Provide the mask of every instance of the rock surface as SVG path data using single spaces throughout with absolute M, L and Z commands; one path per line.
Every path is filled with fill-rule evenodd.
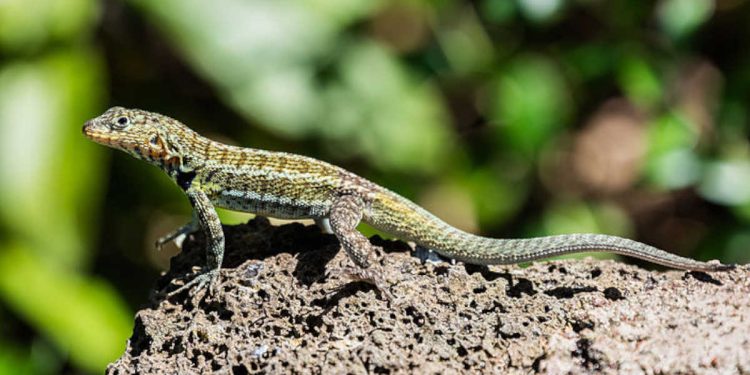
M 654 272 L 612 261 L 557 261 L 536 263 L 528 267 L 510 266 L 477 267 L 460 264 L 423 264 L 410 254 L 408 244 L 376 238 L 371 240 L 387 252 L 378 258 L 394 300 L 365 282 L 349 280 L 337 271 L 352 266 L 333 236 L 321 234 L 317 227 L 292 224 L 276 227 L 260 217 L 244 225 L 226 227 L 227 253 L 215 295 L 181 293 L 168 299 L 152 297 L 152 304 L 137 313 L 134 331 L 123 356 L 106 370 L 110 374 L 151 373 L 223 373 L 227 374 L 268 373 L 554 373 L 750 373 L 750 269 L 747 265 L 730 272 L 710 274 L 678 271 Z M 169 282 L 190 272 L 193 265 L 203 265 L 203 237 L 197 235 L 183 244 L 183 252 L 173 259 L 170 272 L 159 280 L 156 290 L 173 289 Z

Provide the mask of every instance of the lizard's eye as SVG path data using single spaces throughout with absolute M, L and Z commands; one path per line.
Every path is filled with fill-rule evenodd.
M 114 127 L 117 129 L 123 129 L 127 127 L 130 123 L 130 122 L 129 118 L 125 116 L 122 116 L 118 118 L 117 119 Z
M 151 145 L 158 146 L 158 137 L 157 135 L 153 135 L 150 139 L 150 141 Z

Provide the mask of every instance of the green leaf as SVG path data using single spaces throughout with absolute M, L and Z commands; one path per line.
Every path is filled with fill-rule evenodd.
M 14 245 L 0 244 L 0 300 L 43 335 L 48 337 L 64 352 L 69 352 L 75 366 L 100 373 L 105 365 L 121 354 L 130 328 L 130 314 L 116 292 L 100 281 L 80 274 L 90 257 L 90 241 L 97 228 L 93 215 L 101 196 L 101 176 L 102 158 L 95 156 L 104 149 L 83 138 L 80 130 L 83 122 L 97 113 L 102 95 L 102 76 L 98 58 L 88 51 L 74 49 L 43 56 L 35 60 L 4 65 L 0 70 L 0 196 L 7 197 L 0 206 L 0 225 L 12 236 Z
M 167 0 L 156 2 L 134 0 L 175 42 L 193 66 L 217 87 L 226 103 L 244 115 L 277 133 L 292 137 L 320 136 L 336 149 L 336 155 L 361 155 L 383 169 L 430 171 L 437 169 L 447 141 L 446 117 L 437 92 L 431 85 L 411 77 L 408 69 L 387 50 L 368 39 L 347 43 L 338 33 L 349 24 L 375 11 L 377 2 L 337 0 L 338 6 L 316 0 L 289 2 L 222 0 L 210 3 Z M 324 67 L 325 75 L 319 72 L 318 67 Z
M 0 69 L 0 196 L 9 197 L 0 207 L 0 221 L 20 235 L 34 243 L 34 248 L 64 264 L 78 266 L 86 260 L 88 240 L 95 229 L 91 215 L 97 204 L 101 181 L 97 174 L 103 160 L 94 156 L 103 150 L 84 138 L 80 130 L 84 121 L 98 111 L 101 94 L 101 70 L 98 59 L 87 51 L 71 51 L 50 55 L 35 61 L 7 65 Z
M 750 160 L 744 159 L 738 159 L 734 160 L 724 160 L 711 162 L 706 164 L 698 189 L 699 193 L 706 199 L 715 203 L 733 206 L 742 205 L 746 205 L 750 203 Z
M 680 39 L 685 37 L 692 33 L 701 25 L 710 18 L 714 10 L 714 0 L 665 0 L 660 3 L 658 10 L 658 19 L 663 29 L 674 39 Z
M 663 95 L 662 83 L 658 77 L 657 73 L 644 56 L 632 54 L 628 54 L 623 57 L 618 69 L 618 78 L 619 84 L 627 96 L 630 101 L 645 109 L 650 109 L 656 107 L 662 99 Z
M 0 4 L 0 50 L 5 50 L 11 52 L 30 52 L 54 41 L 66 40 L 72 40 L 80 36 L 82 32 L 93 27 L 97 16 L 100 2 L 92 0 L 35 0 L 31 1 L 23 0 L 2 0 Z
M 0 374 L 33 374 L 34 363 L 28 355 L 24 355 L 18 348 L 10 346 L 5 343 L 0 342 Z
M 337 153 L 362 155 L 375 165 L 385 169 L 431 171 L 438 170 L 444 157 L 448 140 L 447 122 L 443 107 L 435 89 L 428 83 L 421 83 L 409 76 L 409 72 L 385 49 L 377 44 L 363 41 L 347 48 L 340 62 L 340 79 L 329 87 L 324 93 L 328 108 L 323 122 L 327 125 L 320 129 L 324 136 L 332 141 Z
M 541 56 L 523 56 L 515 59 L 495 81 L 495 95 L 493 101 L 493 124 L 498 127 L 504 144 L 528 156 L 534 155 L 544 143 L 565 126 L 571 114 L 571 99 L 562 75 L 556 66 Z
M 560 0 L 547 0 L 543 1 L 533 0 L 517 0 L 518 6 L 524 15 L 531 20 L 538 23 L 543 23 L 552 20 L 561 10 L 565 4 L 565 2 Z
M 2 244 L 0 255 L 0 297 L 17 313 L 25 317 L 31 325 L 45 333 L 61 348 L 69 353 L 75 363 L 87 370 L 101 372 L 109 362 L 113 361 L 123 353 L 128 335 L 132 328 L 131 315 L 123 302 L 115 291 L 99 280 L 82 276 L 55 265 L 47 260 L 35 255 L 32 250 L 22 245 L 12 245 Z
M 446 57 L 452 66 L 456 74 L 464 74 L 480 71 L 489 64 L 492 59 L 494 50 L 491 42 L 482 24 L 473 11 L 466 11 L 457 16 L 455 20 L 450 27 L 445 27 L 438 29 L 438 40 Z
M 326 55 L 337 46 L 338 32 L 349 24 L 374 11 L 379 1 L 354 0 L 285 2 L 250 0 L 220 0 L 211 2 L 170 0 L 151 1 L 131 0 L 150 17 L 155 25 L 164 31 L 195 69 L 217 88 L 225 102 L 246 117 L 279 134 L 297 137 L 308 135 L 324 124 L 320 122 L 323 105 L 320 99 L 315 74 L 315 62 L 327 63 L 330 58 Z
M 661 187 L 673 189 L 688 186 L 696 182 L 701 173 L 701 161 L 695 150 L 699 135 L 691 124 L 678 112 L 670 112 L 663 115 L 652 122 L 648 129 L 649 150 L 647 155 L 645 173 L 649 181 Z
M 500 171 L 495 168 L 483 168 L 472 172 L 467 176 L 461 176 L 459 183 L 467 185 L 472 194 L 479 217 L 482 226 L 496 226 L 510 220 L 522 207 L 529 192 L 526 176 L 511 176 L 507 171 Z

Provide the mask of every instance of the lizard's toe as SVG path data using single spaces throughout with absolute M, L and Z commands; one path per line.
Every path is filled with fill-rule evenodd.
M 189 281 L 176 289 L 165 294 L 168 299 L 183 292 L 189 290 L 190 297 L 193 297 L 203 290 L 207 287 L 208 293 L 214 295 L 216 291 L 216 286 L 219 273 L 219 269 L 214 269 L 206 271 L 199 274 Z

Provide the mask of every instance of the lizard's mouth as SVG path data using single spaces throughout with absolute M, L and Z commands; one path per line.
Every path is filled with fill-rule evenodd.
M 85 122 L 82 128 L 82 133 L 86 136 L 88 136 L 90 132 L 90 130 L 94 125 L 94 121 L 92 120 L 90 120 Z
M 108 132 L 104 132 L 98 129 L 97 123 L 93 120 L 88 120 L 84 125 L 82 129 L 83 134 L 88 138 L 93 141 L 100 144 L 107 145 L 112 145 L 115 138 L 116 137 Z

